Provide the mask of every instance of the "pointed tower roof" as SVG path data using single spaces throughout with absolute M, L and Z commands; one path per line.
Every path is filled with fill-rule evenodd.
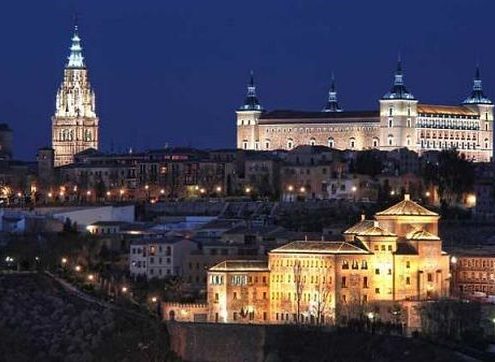
M 260 104 L 256 95 L 256 88 L 254 80 L 254 73 L 252 70 L 250 73 L 250 80 L 247 87 L 247 94 L 244 103 L 238 110 L 243 111 L 261 111 L 263 110 Z
M 335 78 L 333 73 L 332 72 L 331 85 L 328 95 L 328 101 L 324 109 L 323 108 L 323 112 L 341 112 L 342 110 L 338 103 L 336 88 L 335 83 Z
M 70 49 L 70 54 L 68 58 L 67 68 L 85 68 L 84 58 L 82 52 L 81 40 L 78 33 L 78 26 L 76 21 L 74 28 L 74 32 L 71 41 L 72 41 Z
M 390 91 L 391 92 L 386 93 L 382 99 L 394 99 L 415 100 L 414 96 L 409 92 L 404 84 L 402 66 L 402 62 L 399 54 L 397 65 L 396 72 L 395 70 L 394 84 Z
M 473 82 L 473 86 L 471 95 L 463 101 L 463 104 L 492 104 L 492 101 L 485 96 L 483 92 L 482 85 L 482 81 L 481 81 L 479 65 L 476 66 L 475 76 Z

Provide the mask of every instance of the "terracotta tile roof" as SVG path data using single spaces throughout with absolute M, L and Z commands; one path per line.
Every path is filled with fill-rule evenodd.
M 449 115 L 470 116 L 478 116 L 478 113 L 466 107 L 462 106 L 433 105 L 423 104 L 417 104 L 417 113 L 420 114 L 444 115 Z
M 348 229 L 344 231 L 344 234 L 358 234 L 374 226 L 374 221 L 372 220 L 362 220 L 356 224 Z
M 339 241 L 294 241 L 271 251 L 271 253 L 307 253 L 340 254 L 368 254 L 369 252 L 365 249 L 347 242 Z
M 355 111 L 333 112 L 296 111 L 292 110 L 277 110 L 263 113 L 260 117 L 260 123 L 266 124 L 289 123 L 327 123 L 366 122 L 379 122 L 379 111 Z
M 269 271 L 268 266 L 268 262 L 263 260 L 227 260 L 217 264 L 209 269 L 209 271 Z
M 394 205 L 383 211 L 376 213 L 376 216 L 439 216 L 437 213 L 433 212 L 414 202 L 410 199 L 408 194 L 406 194 L 403 200 L 395 205 Z
M 373 226 L 357 234 L 359 236 L 397 236 L 397 235 L 384 229 L 377 225 L 373 225 Z
M 439 240 L 441 239 L 437 236 L 425 230 L 414 230 L 408 234 L 406 235 L 407 239 L 414 240 Z

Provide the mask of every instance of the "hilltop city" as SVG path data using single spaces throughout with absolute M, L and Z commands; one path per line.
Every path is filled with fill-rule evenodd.
M 398 58 L 391 89 L 379 99 L 376 109 L 361 111 L 345 110 L 339 101 L 335 77 L 331 80 L 327 102 L 318 110 L 265 110 L 258 95 L 253 71 L 248 80 L 246 98 L 231 115 L 236 134 L 236 148 L 210 149 L 171 147 L 103 153 L 97 104 L 97 92 L 91 85 L 79 27 L 74 26 L 69 53 L 56 95 L 50 146 L 39 148 L 35 162 L 16 160 L 12 144 L 16 131 L 7 124 L 0 124 L 0 303 L 0 335 L 7 343 L 1 349 L 15 360 L 101 360 L 203 360 L 207 361 L 316 360 L 410 360 L 494 360 L 495 333 L 495 170 L 493 162 L 493 102 L 484 94 L 480 66 L 475 67 L 472 89 L 466 89 L 466 97 L 446 105 L 421 103 L 406 86 L 403 62 Z

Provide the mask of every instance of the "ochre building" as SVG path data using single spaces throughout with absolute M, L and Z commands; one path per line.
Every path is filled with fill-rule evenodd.
M 406 195 L 403 201 L 375 215 L 373 220 L 362 219 L 359 223 L 346 230 L 341 241 L 295 241 L 273 250 L 268 255 L 268 261 L 253 261 L 231 260 L 222 262 L 209 269 L 207 281 L 207 303 L 204 311 L 209 322 L 280 324 L 332 324 L 341 319 L 366 317 L 387 320 L 396 318 L 406 323 L 417 310 L 411 310 L 419 303 L 448 296 L 450 283 L 449 266 L 449 257 L 442 249 L 442 242 L 438 236 L 438 225 L 439 215 L 417 204 Z M 179 311 L 173 311 L 174 316 L 180 315 Z
M 70 53 L 64 72 L 64 79 L 57 93 L 55 114 L 52 118 L 52 147 L 54 151 L 54 164 L 56 167 L 73 163 L 74 159 L 74 155 L 89 148 L 98 149 L 99 125 L 99 120 L 96 114 L 95 105 L 95 94 L 91 87 L 88 76 L 88 70 L 85 64 L 79 35 L 77 26 L 75 26 Z
M 476 70 L 472 92 L 460 105 L 433 105 L 420 103 L 406 87 L 404 83 L 401 63 L 399 60 L 392 89 L 380 99 L 378 110 L 362 111 L 345 111 L 339 106 L 334 80 L 329 92 L 327 105 L 320 112 L 283 110 L 264 111 L 256 95 L 256 89 L 252 74 L 248 87 L 247 97 L 244 103 L 237 111 L 237 147 L 242 149 L 261 150 L 291 149 L 300 145 L 324 145 L 332 148 L 358 150 L 370 149 L 391 150 L 405 147 L 419 153 L 430 151 L 455 148 L 468 158 L 477 161 L 489 161 L 493 154 L 493 103 L 484 95 L 479 70 Z

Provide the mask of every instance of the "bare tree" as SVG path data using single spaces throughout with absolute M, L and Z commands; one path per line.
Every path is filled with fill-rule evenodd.
M 297 311 L 296 323 L 299 324 L 301 323 L 300 317 L 301 315 L 301 300 L 303 295 L 304 285 L 302 277 L 302 266 L 300 261 L 296 260 L 293 267 L 293 277 L 295 289 L 296 305 L 296 313 Z
M 324 317 L 330 310 L 328 306 L 332 292 L 332 288 L 331 288 L 330 284 L 322 280 L 321 282 L 317 284 L 315 310 L 316 308 L 316 321 L 317 325 L 322 325 L 325 321 Z

